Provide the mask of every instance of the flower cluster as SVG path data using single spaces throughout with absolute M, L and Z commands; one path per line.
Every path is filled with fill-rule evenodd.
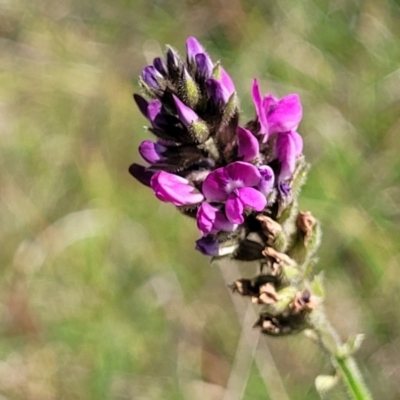
M 253 83 L 252 94 L 256 117 L 244 124 L 239 124 L 238 98 L 231 78 L 219 63 L 213 63 L 210 57 L 196 39 L 192 37 L 186 41 L 186 58 L 182 59 L 173 48 L 168 48 L 165 58 L 155 58 L 152 64 L 144 68 L 139 81 L 143 95 L 134 94 L 134 98 L 141 112 L 149 121 L 149 130 L 155 137 L 154 141 L 144 140 L 138 150 L 148 166 L 133 164 L 130 168 L 131 174 L 153 190 L 159 200 L 173 204 L 184 214 L 195 219 L 201 236 L 196 243 L 196 249 L 204 254 L 218 258 L 227 257 L 238 260 L 255 261 L 259 266 L 259 274 L 252 279 L 240 279 L 232 284 L 232 289 L 243 296 L 250 296 L 254 302 L 263 305 L 256 324 L 264 334 L 285 335 L 304 329 L 308 323 L 308 316 L 318 303 L 315 288 L 305 277 L 311 272 L 312 257 L 319 243 L 319 225 L 310 213 L 297 211 L 297 197 L 308 168 L 302 155 L 303 141 L 297 130 L 302 117 L 302 108 L 297 94 L 291 94 L 279 99 L 269 94 L 262 96 L 256 78 Z
M 196 218 L 198 228 L 202 236 L 196 243 L 196 248 L 206 255 L 217 256 L 229 255 L 241 259 L 261 259 L 262 246 L 249 245 L 249 236 L 262 230 L 256 218 L 259 213 L 277 218 L 292 201 L 293 183 L 296 169 L 302 158 L 302 139 L 297 130 L 302 117 L 302 108 L 297 94 L 291 94 L 280 99 L 268 94 L 263 97 L 260 92 L 258 81 L 253 81 L 252 94 L 255 110 L 255 118 L 243 125 L 239 124 L 238 97 L 232 80 L 219 62 L 214 63 L 199 42 L 191 36 L 186 42 L 186 56 L 183 60 L 174 49 L 168 47 L 165 58 L 157 58 L 141 72 L 140 83 L 144 97 L 135 93 L 134 98 L 141 112 L 149 121 L 149 130 L 155 137 L 154 141 L 146 140 L 140 144 L 139 152 L 149 166 L 132 165 L 129 172 L 141 182 L 151 187 L 159 200 L 174 204 L 186 215 Z

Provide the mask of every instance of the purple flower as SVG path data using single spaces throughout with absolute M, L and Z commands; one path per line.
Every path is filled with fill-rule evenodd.
M 196 241 L 196 245 L 195 249 L 201 252 L 202 254 L 210 256 L 218 256 L 219 252 L 219 246 L 218 242 L 214 239 L 212 235 L 208 235 Z
M 237 225 L 231 223 L 221 211 L 217 208 L 213 206 L 206 202 L 203 202 L 199 208 L 197 214 L 197 225 L 203 236 L 210 234 L 215 234 L 221 231 L 230 232 L 236 229 Z
M 206 81 L 208 95 L 212 98 L 215 104 L 221 103 L 226 104 L 234 93 L 235 92 L 235 88 L 232 80 L 225 70 L 220 66 L 218 66 L 217 75 L 219 76 L 216 78 L 211 78 Z
M 177 109 L 177 111 L 179 118 L 184 125 L 188 128 L 192 123 L 198 121 L 199 119 L 198 115 L 189 107 L 184 104 L 179 98 L 174 95 L 173 94 L 173 98 Z
M 260 124 L 260 133 L 265 135 L 264 143 L 271 134 L 291 131 L 297 129 L 302 117 L 302 109 L 298 94 L 291 94 L 279 100 L 271 95 L 266 95 L 262 100 L 257 79 L 254 79 L 252 91 L 253 100 L 256 110 L 257 117 Z
M 189 182 L 188 180 L 180 176 L 163 171 L 159 171 L 155 173 L 151 179 L 150 184 L 155 193 L 156 197 L 162 201 L 171 203 L 177 206 L 191 205 L 199 203 L 204 199 L 203 195 L 196 190 Z
M 203 184 L 202 191 L 207 200 L 211 202 L 225 202 L 225 212 L 229 221 L 234 224 L 240 224 L 244 222 L 243 214 L 245 206 L 261 212 L 266 205 L 266 197 L 253 187 L 260 183 L 261 179 L 261 175 L 256 167 L 248 163 L 238 161 L 216 170 L 210 173 L 206 178 Z
M 196 38 L 192 37 L 189 37 L 186 42 L 186 46 L 187 56 L 188 63 L 195 63 L 200 74 L 206 78 L 208 78 L 212 75 L 213 67 L 214 67 L 211 59 L 204 49 L 202 45 L 198 42 Z
M 158 79 L 163 78 L 163 76 L 157 70 L 154 66 L 151 65 L 144 68 L 141 75 L 143 80 L 151 89 L 158 90 L 159 86 Z
M 151 164 L 154 164 L 160 161 L 162 161 L 166 160 L 166 157 L 163 157 L 162 153 L 168 149 L 160 143 L 155 143 L 149 140 L 145 140 L 140 144 L 139 148 L 139 152 L 145 161 L 146 161 Z
M 153 65 L 156 70 L 163 76 L 167 76 L 167 67 L 163 59 L 159 57 L 156 57 L 153 61 Z
M 209 56 L 205 53 L 204 54 L 200 53 L 201 54 L 196 54 L 195 59 L 195 63 L 196 61 L 197 68 L 201 76 L 205 78 L 207 78 L 211 77 L 213 69 L 213 64 Z
M 257 79 L 254 79 L 253 83 L 252 92 L 253 101 L 256 109 L 256 112 L 260 126 L 260 133 L 265 134 L 267 139 L 268 138 L 269 128 L 267 118 L 260 92 Z
M 220 76 L 221 77 L 217 78 L 221 83 L 226 92 L 229 94 L 229 98 L 235 91 L 235 87 L 233 82 L 231 78 L 227 72 L 226 72 L 222 66 L 219 67 L 220 71 Z
M 259 152 L 259 144 L 257 138 L 248 130 L 239 126 L 237 128 L 238 156 L 244 161 L 252 161 L 258 156 Z
M 265 196 L 267 196 L 271 191 L 273 189 L 275 180 L 274 173 L 271 167 L 267 166 L 268 165 L 264 165 L 259 167 L 258 168 L 258 169 L 261 175 L 261 179 L 259 184 L 257 185 L 257 189 Z
M 291 178 L 294 172 L 297 157 L 302 153 L 303 142 L 301 136 L 295 131 L 290 131 L 288 132 L 281 133 L 277 135 L 275 147 L 275 152 L 278 159 L 281 163 L 281 168 L 279 176 L 279 180 L 280 182 Z
M 162 113 L 162 104 L 160 100 L 156 99 L 154 99 L 148 103 L 147 110 L 147 117 L 151 123 L 153 128 L 158 129 L 162 129 L 165 124 L 165 120 Z

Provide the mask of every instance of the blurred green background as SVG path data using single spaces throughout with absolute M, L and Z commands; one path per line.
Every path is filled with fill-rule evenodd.
M 117 399 L 153 400 L 164 399 L 223 399 L 225 385 L 237 382 L 232 371 L 239 371 L 251 352 L 241 341 L 243 315 L 235 311 L 220 270 L 193 249 L 198 233 L 194 223 L 177 212 L 172 205 L 159 203 L 151 192 L 128 175 L 127 168 L 133 162 L 141 162 L 136 148 L 147 136 L 142 127 L 146 123 L 131 100 L 140 70 L 162 51 L 167 42 L 183 53 L 186 37 L 194 34 L 206 47 L 214 60 L 220 59 L 234 79 L 246 120 L 254 116 L 250 90 L 253 77 L 259 77 L 263 91 L 281 96 L 291 92 L 300 93 L 305 114 L 300 129 L 305 141 L 305 155 L 313 167 L 301 197 L 301 210 L 310 210 L 321 220 L 324 232 L 318 267 L 326 272 L 327 312 L 343 337 L 363 331 L 367 337 L 356 358 L 376 399 L 400 399 L 400 248 L 400 1 L 290 0 L 271 1 L 209 0 L 200 1 L 124 0 L 0 0 L 0 232 L 1 244 L 0 315 L 0 400 Z M 312 381 L 320 372 L 330 373 L 329 365 L 317 346 L 302 335 L 287 338 L 266 340 L 274 361 L 265 359 L 265 369 L 275 367 L 286 392 L 272 389 L 270 376 L 251 363 L 239 375 L 243 390 L 231 399 L 318 399 Z

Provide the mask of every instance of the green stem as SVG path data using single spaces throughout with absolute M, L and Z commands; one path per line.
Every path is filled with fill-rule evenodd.
M 320 343 L 329 356 L 333 367 L 335 368 L 337 374 L 342 380 L 348 391 L 349 396 L 353 400 L 372 400 L 372 397 L 364 382 L 362 375 L 353 357 L 350 355 L 351 351 L 343 351 L 344 347 L 338 335 L 328 320 L 322 307 L 313 311 L 310 315 L 311 324 L 318 336 Z

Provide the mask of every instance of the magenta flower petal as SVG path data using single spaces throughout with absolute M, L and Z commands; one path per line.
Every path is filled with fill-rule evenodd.
M 225 167 L 226 172 L 230 180 L 229 185 L 233 188 L 227 191 L 229 193 L 237 187 L 255 186 L 260 182 L 261 176 L 258 170 L 254 165 L 244 162 L 239 161 L 230 164 Z
M 288 133 L 291 137 L 294 143 L 295 150 L 296 156 L 298 156 L 302 154 L 303 146 L 303 140 L 299 133 L 296 131 L 292 131 Z
M 259 152 L 259 144 L 257 138 L 248 130 L 239 126 L 238 126 L 237 130 L 238 152 L 238 156 L 242 158 L 244 162 L 245 161 L 252 161 L 258 156 Z
M 220 168 L 215 170 L 208 175 L 203 182 L 202 191 L 206 199 L 212 202 L 221 202 L 225 201 L 228 197 L 228 193 L 225 189 L 229 182 L 229 179 L 226 173 L 225 168 Z
M 266 135 L 266 138 L 268 138 L 268 134 L 269 132 L 265 109 L 263 105 L 263 101 L 261 96 L 257 79 L 254 79 L 253 83 L 252 92 L 253 101 L 256 109 L 256 112 L 260 126 L 260 133 Z
M 153 142 L 149 140 L 144 140 L 139 147 L 139 152 L 143 158 L 145 160 L 151 164 L 153 164 L 166 159 L 166 158 L 162 156 L 162 154 L 166 149 L 166 147 L 160 144 L 156 143 Z
M 267 117 L 269 126 L 270 133 L 283 132 L 292 130 L 296 130 L 301 120 L 302 116 L 302 107 L 299 98 L 298 94 L 291 94 L 278 101 L 278 103 L 274 109 L 269 112 Z
M 220 70 L 220 79 L 218 79 L 221 83 L 225 90 L 228 96 L 228 99 L 235 91 L 235 87 L 233 82 L 231 78 L 221 65 Z
M 274 185 L 275 179 L 274 173 L 271 167 L 267 166 L 268 165 L 264 165 L 259 167 L 258 167 L 261 177 L 260 183 L 257 185 L 257 189 L 265 196 L 267 196 L 271 191 Z
M 242 201 L 238 198 L 236 194 L 231 194 L 225 204 L 225 212 L 228 219 L 231 223 L 236 224 L 241 224 L 245 221 L 244 220 L 243 214 L 244 208 Z
M 174 95 L 173 94 L 173 98 L 177 109 L 177 111 L 179 118 L 183 124 L 187 127 L 188 127 L 194 122 L 198 121 L 199 119 L 198 115 L 189 107 L 184 104 L 179 98 Z
M 210 234 L 213 229 L 214 224 L 216 219 L 216 214 L 219 210 L 217 208 L 212 206 L 207 202 L 203 202 L 199 208 L 196 216 L 197 220 L 197 225 L 199 229 L 203 236 Z
M 151 179 L 150 184 L 155 193 L 156 197 L 165 202 L 169 202 L 177 206 L 196 204 L 201 202 L 204 198 L 202 194 L 196 191 L 194 187 L 190 185 L 188 180 L 179 176 L 163 171 L 158 171 Z
M 231 223 L 221 211 L 217 208 L 212 206 L 207 202 L 203 202 L 199 208 L 197 215 L 197 225 L 203 236 L 204 236 L 210 233 L 215 234 L 221 231 L 232 232 L 237 226 Z
M 189 37 L 186 41 L 186 47 L 187 57 L 190 62 L 194 61 L 196 55 L 200 53 L 205 53 L 203 46 L 199 43 L 197 39 L 193 37 Z
M 276 145 L 276 154 L 278 159 L 281 163 L 281 168 L 279 176 L 279 181 L 287 180 L 291 178 L 295 169 L 296 157 L 296 153 L 295 142 L 289 132 L 284 133 L 277 134 Z
M 262 211 L 265 207 L 267 203 L 265 196 L 261 192 L 256 189 L 248 187 L 244 187 L 246 188 L 241 188 L 237 189 L 237 195 L 240 200 L 245 207 L 249 207 L 257 211 Z

